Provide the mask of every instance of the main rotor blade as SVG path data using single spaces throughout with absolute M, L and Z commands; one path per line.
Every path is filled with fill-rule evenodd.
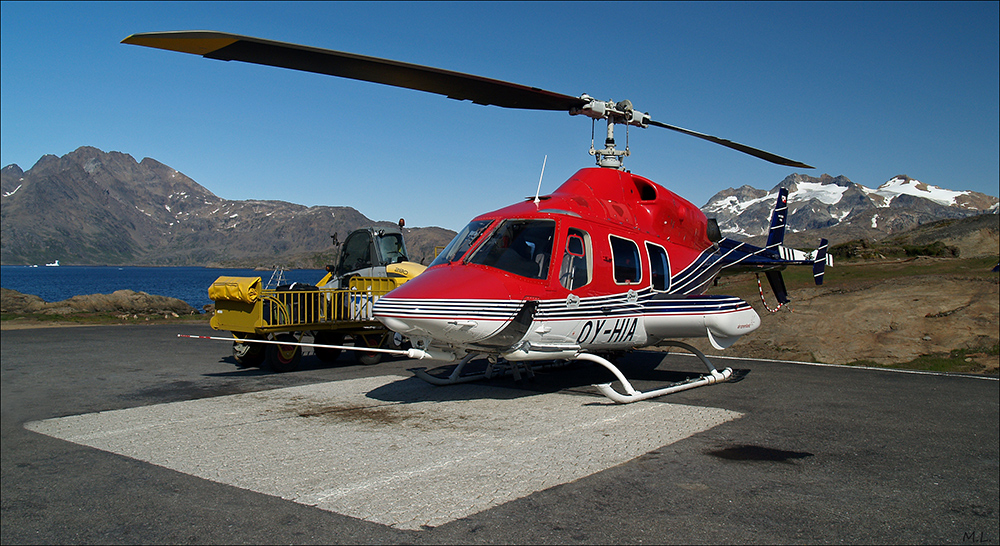
M 201 55 L 207 58 L 229 61 L 233 60 L 305 71 L 406 88 L 444 95 L 455 100 L 469 100 L 477 104 L 524 109 L 567 111 L 584 106 L 588 102 L 581 98 L 488 78 L 425 66 L 331 50 L 212 31 L 177 31 L 134 34 L 124 39 L 123 43 Z
M 426 66 L 295 44 L 212 31 L 174 31 L 135 34 L 123 39 L 122 43 L 200 55 L 207 58 L 228 61 L 232 60 L 292 69 L 400 87 L 443 95 L 456 100 L 469 100 L 477 104 L 514 108 L 570 112 L 592 102 L 586 99 L 494 79 Z M 810 169 L 815 167 L 728 140 L 650 120 L 649 124 L 690 135 L 781 165 Z
M 809 169 L 816 168 L 804 163 L 782 157 L 772 153 L 710 135 L 651 120 L 647 124 L 668 129 L 699 138 L 739 151 L 779 165 Z

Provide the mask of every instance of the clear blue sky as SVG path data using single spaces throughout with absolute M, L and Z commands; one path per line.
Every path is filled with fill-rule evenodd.
M 903 173 L 932 185 L 997 195 L 999 175 L 998 2 L 776 3 L 328 3 L 2 2 L 1 163 L 29 168 L 44 154 L 62 155 L 84 145 L 158 159 L 227 199 L 279 199 L 307 205 L 348 205 L 377 220 L 407 219 L 408 225 L 458 229 L 474 216 L 533 195 L 545 155 L 548 159 L 541 191 L 551 191 L 579 168 L 590 166 L 590 119 L 561 113 L 505 110 L 398 88 L 119 44 L 128 34 L 168 30 L 218 30 L 422 64 L 505 80 L 571 95 L 588 94 L 603 99 L 627 99 L 659 121 L 737 141 L 817 166 L 809 175 L 842 175 L 871 188 Z M 628 168 L 671 189 L 701 207 L 719 190 L 746 184 L 767 190 L 795 171 L 664 129 L 630 130 Z

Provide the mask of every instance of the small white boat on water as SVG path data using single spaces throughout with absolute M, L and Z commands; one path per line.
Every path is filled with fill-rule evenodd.
M 48 267 L 57 267 L 61 264 L 59 264 L 59 260 L 55 260 L 54 262 L 45 264 Z

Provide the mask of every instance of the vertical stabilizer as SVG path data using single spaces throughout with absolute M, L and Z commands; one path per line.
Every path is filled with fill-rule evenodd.
M 788 190 L 785 188 L 780 188 L 775 206 L 772 213 L 771 217 L 766 246 L 767 250 L 776 250 L 778 246 L 782 244 L 784 235 L 787 217 L 787 206 Z

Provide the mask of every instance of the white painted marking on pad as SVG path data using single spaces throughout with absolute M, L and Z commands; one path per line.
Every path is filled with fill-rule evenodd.
M 140 460 L 202 478 L 298 502 L 364 520 L 409 530 L 437 526 L 563 483 L 579 479 L 741 416 L 729 410 L 649 402 L 621 405 L 604 404 L 604 399 L 562 393 L 530 394 L 484 385 L 434 387 L 412 377 L 382 376 L 72 416 L 26 423 L 29 430 Z

